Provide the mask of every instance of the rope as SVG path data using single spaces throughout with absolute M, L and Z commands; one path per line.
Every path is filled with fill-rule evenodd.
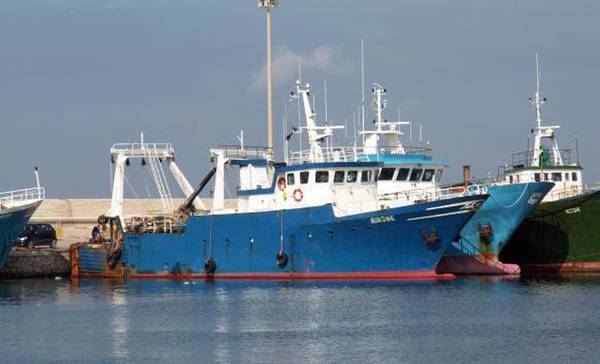
M 521 201 L 525 194 L 529 186 L 529 183 L 527 183 L 523 189 L 518 199 L 513 203 L 509 205 L 504 205 L 497 200 L 492 194 L 490 194 L 490 198 L 497 204 L 501 207 L 507 209 L 513 208 L 514 207 Z
M 136 200 L 142 209 L 146 208 L 149 212 L 150 211 L 152 210 L 152 206 L 148 203 L 148 200 L 140 198 L 139 196 L 128 179 L 125 174 L 123 174 L 124 180 L 132 193 L 136 198 Z
M 166 212 L 171 212 L 175 209 L 173 207 L 172 196 L 168 182 L 162 163 L 159 162 L 158 165 L 160 167 L 159 172 L 160 170 L 160 176 L 166 191 L 166 200 L 168 207 L 168 211 Z M 155 155 L 156 153 L 156 146 L 154 146 Z
M 284 250 L 284 210 L 281 210 L 280 213 L 280 252 L 283 252 Z
M 167 212 L 172 212 L 172 202 L 170 199 L 170 192 L 168 188 L 168 184 L 166 182 L 166 176 L 164 175 L 164 171 L 158 161 L 159 158 L 156 151 L 156 145 L 154 148 L 152 155 L 148 149 L 144 147 L 145 154 L 148 158 L 151 172 L 161 198 L 161 201 L 163 205 L 163 209 Z

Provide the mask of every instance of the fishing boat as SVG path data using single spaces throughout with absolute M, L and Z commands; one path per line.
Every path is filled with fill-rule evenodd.
M 38 183 L 37 187 L 10 191 L 0 193 L 0 267 L 4 266 L 7 258 L 21 233 L 38 207 L 45 198 L 45 189 L 39 186 L 38 172 L 36 167 L 35 172 Z
M 297 87 L 298 94 L 302 99 L 307 117 L 306 132 L 310 141 L 309 160 L 276 163 L 269 148 L 245 146 L 242 138 L 239 146 L 225 146 L 211 150 L 212 169 L 194 190 L 174 163 L 174 150 L 169 144 L 117 144 L 110 149 L 115 168 L 111 209 L 100 219 L 101 223 L 110 225 L 108 241 L 77 244 L 72 247 L 73 276 L 83 277 L 269 279 L 402 279 L 447 278 L 451 276 L 436 274 L 435 268 L 443 254 L 464 225 L 486 199 L 486 194 L 456 197 L 441 190 L 426 197 L 417 196 L 397 207 L 382 206 L 377 197 L 377 176 L 382 163 L 375 161 L 347 160 L 331 152 L 326 141 L 332 133 L 328 127 L 316 127 L 307 89 Z M 157 186 L 166 194 L 166 179 L 161 172 L 163 163 L 168 165 L 186 198 L 183 204 L 166 216 L 124 217 L 122 208 L 125 166 L 134 158 L 143 159 L 153 172 Z M 225 170 L 238 168 L 238 186 L 231 206 L 226 207 L 225 198 L 226 183 Z M 214 178 L 212 207 L 206 206 L 197 196 Z
M 600 226 L 598 222 L 600 215 L 600 188 L 584 185 L 582 177 L 583 169 L 578 158 L 572 158 L 572 151 L 559 149 L 556 132 L 561 127 L 557 125 L 549 126 L 543 124 L 541 108 L 548 100 L 540 95 L 540 81 L 539 64 L 536 56 L 537 85 L 535 94 L 530 100 L 535 110 L 536 127 L 532 129 L 533 145 L 528 151 L 514 154 L 510 165 L 504 168 L 505 181 L 510 184 L 523 182 L 552 181 L 555 186 L 538 207 L 528 216 L 509 242 L 499 258 L 503 261 L 520 265 L 524 272 L 600 272 Z
M 440 188 L 440 184 L 446 165 L 432 158 L 431 149 L 423 146 L 416 147 L 404 146 L 400 140 L 401 132 L 400 127 L 410 122 L 385 120 L 383 114 L 386 103 L 385 99 L 386 89 L 377 83 L 372 86 L 373 99 L 371 103 L 374 116 L 374 130 L 363 130 L 363 147 L 359 152 L 360 160 L 381 162 L 382 166 L 378 173 L 377 188 L 380 205 L 389 208 L 403 205 L 408 201 L 413 201 L 415 197 L 425 199 L 442 191 L 454 195 L 466 195 L 489 194 L 490 197 L 464 227 L 457 238 L 449 247 L 437 267 L 437 273 L 451 273 L 457 275 L 479 274 L 502 275 L 520 273 L 517 265 L 500 263 L 498 256 L 514 232 L 528 214 L 536 208 L 553 186 L 551 182 L 533 181 L 511 184 L 495 181 L 483 181 L 477 184 L 470 180 L 470 173 L 465 169 L 465 183 Z

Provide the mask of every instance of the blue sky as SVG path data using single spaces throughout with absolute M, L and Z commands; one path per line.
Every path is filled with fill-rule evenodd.
M 261 74 L 265 62 L 264 15 L 252 0 L 207 1 L 195 0 L 3 0 L 0 4 L 0 111 L 2 167 L 1 191 L 33 184 L 32 168 L 39 165 L 49 197 L 108 197 L 110 193 L 108 149 L 112 143 L 137 140 L 142 129 L 148 141 L 174 143 L 180 166 L 193 184 L 203 176 L 209 166 L 208 149 L 216 145 L 236 143 L 235 135 L 244 128 L 247 144 L 265 144 L 265 98 Z M 534 119 L 528 100 L 535 88 L 535 53 L 539 52 L 542 65 L 542 92 L 549 100 L 543 116 L 550 123 L 560 123 L 559 143 L 562 148 L 573 148 L 575 135 L 580 135 L 580 151 L 586 182 L 600 181 L 600 169 L 594 156 L 600 155 L 598 93 L 600 75 L 600 1 L 542 1 L 416 0 L 344 1 L 282 0 L 273 17 L 275 70 L 274 113 L 276 142 L 281 145 L 283 108 L 297 74 L 296 58 L 304 63 L 303 80 L 312 84 L 317 99 L 316 112 L 322 116 L 323 79 L 328 78 L 329 119 L 335 124 L 350 120 L 360 104 L 360 37 L 365 39 L 367 86 L 376 81 L 388 88 L 389 119 L 395 119 L 399 107 L 403 118 L 420 124 L 437 157 L 451 165 L 444 181 L 459 180 L 463 163 L 472 165 L 475 176 L 483 177 L 510 159 L 512 153 L 524 150 Z M 343 132 L 336 142 L 343 143 Z

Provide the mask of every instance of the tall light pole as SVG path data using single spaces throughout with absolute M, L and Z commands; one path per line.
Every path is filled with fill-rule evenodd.
M 277 0 L 258 0 L 258 8 L 264 8 L 267 12 L 267 19 L 266 17 L 267 25 L 267 148 L 273 148 L 273 132 L 272 109 L 272 82 L 271 59 L 271 15 L 272 9 L 278 5 L 279 1 Z

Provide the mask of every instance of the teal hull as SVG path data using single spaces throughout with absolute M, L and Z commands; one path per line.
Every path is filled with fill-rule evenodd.
M 41 201 L 37 201 L 26 205 L 8 209 L 0 210 L 0 268 L 4 265 L 18 237 L 24 229 L 26 225 L 37 208 L 41 203 Z
M 519 274 L 519 266 L 503 264 L 499 262 L 498 256 L 521 223 L 540 203 L 544 197 L 553 187 L 553 183 L 543 182 L 536 183 L 489 186 L 488 191 L 490 197 L 469 221 L 462 230 L 460 240 L 451 245 L 437 267 L 438 273 L 450 273 L 458 275 L 481 274 Z

